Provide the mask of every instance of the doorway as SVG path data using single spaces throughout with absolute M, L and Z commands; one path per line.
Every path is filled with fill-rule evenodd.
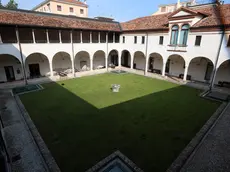
M 209 81 L 211 78 L 212 73 L 213 69 L 213 64 L 210 62 L 208 62 L 205 75 L 205 80 Z
M 154 59 L 153 57 L 150 57 L 149 62 L 149 70 L 152 71 L 153 71 Z
M 13 66 L 6 66 L 4 67 L 7 80 L 8 81 L 15 81 L 15 76 Z
M 166 64 L 165 73 L 169 73 L 170 69 L 170 59 L 169 59 Z
M 118 55 L 112 55 L 111 58 L 111 63 L 116 66 L 118 66 Z
M 32 78 L 36 78 L 41 76 L 40 71 L 40 69 L 39 64 L 31 64 L 29 65 L 30 77 Z

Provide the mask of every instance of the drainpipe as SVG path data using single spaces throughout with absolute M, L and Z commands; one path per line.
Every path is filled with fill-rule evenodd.
M 72 70 L 73 76 L 74 78 L 75 76 L 75 58 L 74 54 L 75 56 L 74 50 L 73 37 L 73 30 L 71 30 L 70 35 L 71 35 L 71 39 L 72 51 L 72 68 L 73 72 Z
M 25 85 L 28 85 L 28 82 L 26 76 L 25 66 L 23 58 L 22 50 L 21 46 L 20 37 L 18 29 L 18 26 L 16 26 L 16 35 L 19 47 L 21 60 L 22 61 L 22 65 L 23 73 L 24 77 Z
M 108 73 L 108 32 L 106 35 L 106 67 Z
M 221 38 L 217 53 L 217 55 L 214 66 L 214 69 L 211 81 L 209 88 L 209 91 L 212 91 L 214 84 L 217 71 L 217 66 L 220 55 L 221 48 L 222 46 L 225 33 L 225 31 L 224 26 L 223 26 Z
M 146 32 L 146 44 L 145 55 L 146 59 L 145 70 L 145 75 L 147 75 L 148 71 L 147 73 L 148 69 L 148 32 Z

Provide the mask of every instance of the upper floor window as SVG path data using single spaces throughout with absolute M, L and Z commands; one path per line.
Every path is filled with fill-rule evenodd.
M 195 45 L 196 46 L 200 46 L 201 42 L 202 36 L 196 36 Z
M 74 8 L 72 7 L 70 7 L 69 10 L 70 13 L 73 13 L 74 12 Z
M 80 14 L 84 14 L 84 9 L 80 9 Z
M 164 38 L 165 37 L 161 36 L 159 38 L 159 45 L 163 45 L 163 42 Z
M 123 36 L 123 43 L 125 43 L 125 36 Z
M 177 45 L 178 37 L 179 28 L 178 25 L 174 25 L 172 28 L 171 35 L 171 39 L 170 44 L 173 45 Z
M 134 36 L 134 44 L 138 43 L 137 42 L 137 36 Z
M 161 7 L 161 12 L 166 12 L 166 7 Z
M 62 6 L 61 5 L 57 5 L 57 11 L 62 11 Z
M 181 29 L 180 38 L 179 44 L 182 45 L 187 45 L 188 34 L 189 30 L 189 25 L 185 24 L 187 25 L 183 25 Z
M 47 4 L 48 11 L 50 11 L 50 3 Z
M 230 47 L 230 34 L 229 36 L 227 46 L 228 47 Z
M 145 42 L 145 36 L 142 36 L 142 44 L 146 43 Z

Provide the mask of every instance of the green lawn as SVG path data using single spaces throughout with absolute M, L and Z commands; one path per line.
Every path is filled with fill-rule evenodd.
M 95 164 L 115 151 L 119 150 L 146 172 L 160 171 L 165 171 L 173 161 L 199 130 L 202 126 L 218 107 L 219 103 L 209 101 L 199 97 L 200 91 L 195 89 L 141 76 L 130 74 L 119 75 L 113 74 L 104 74 L 100 75 L 86 77 L 54 83 L 44 84 L 44 90 L 27 94 L 20 96 L 25 106 L 43 138 L 51 151 L 59 166 L 63 172 L 83 172 Z M 121 88 L 120 93 L 112 93 L 110 89 L 111 84 L 121 84 Z

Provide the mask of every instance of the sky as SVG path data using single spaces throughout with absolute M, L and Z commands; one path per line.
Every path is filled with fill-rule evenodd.
M 89 17 L 94 18 L 92 17 L 101 16 L 114 18 L 117 21 L 122 22 L 130 20 L 136 18 L 150 15 L 156 11 L 157 11 L 158 7 L 158 5 L 163 4 L 177 3 L 177 0 L 124 0 L 87 0 L 87 4 L 89 5 Z M 21 9 L 25 9 L 30 10 L 34 7 L 40 3 L 44 1 L 45 0 L 15 0 L 19 5 L 20 10 Z M 8 2 L 10 0 L 2 0 L 2 4 L 4 4 Z M 230 2 L 230 0 L 225 0 L 225 4 Z M 206 0 L 201 0 L 204 1 Z

